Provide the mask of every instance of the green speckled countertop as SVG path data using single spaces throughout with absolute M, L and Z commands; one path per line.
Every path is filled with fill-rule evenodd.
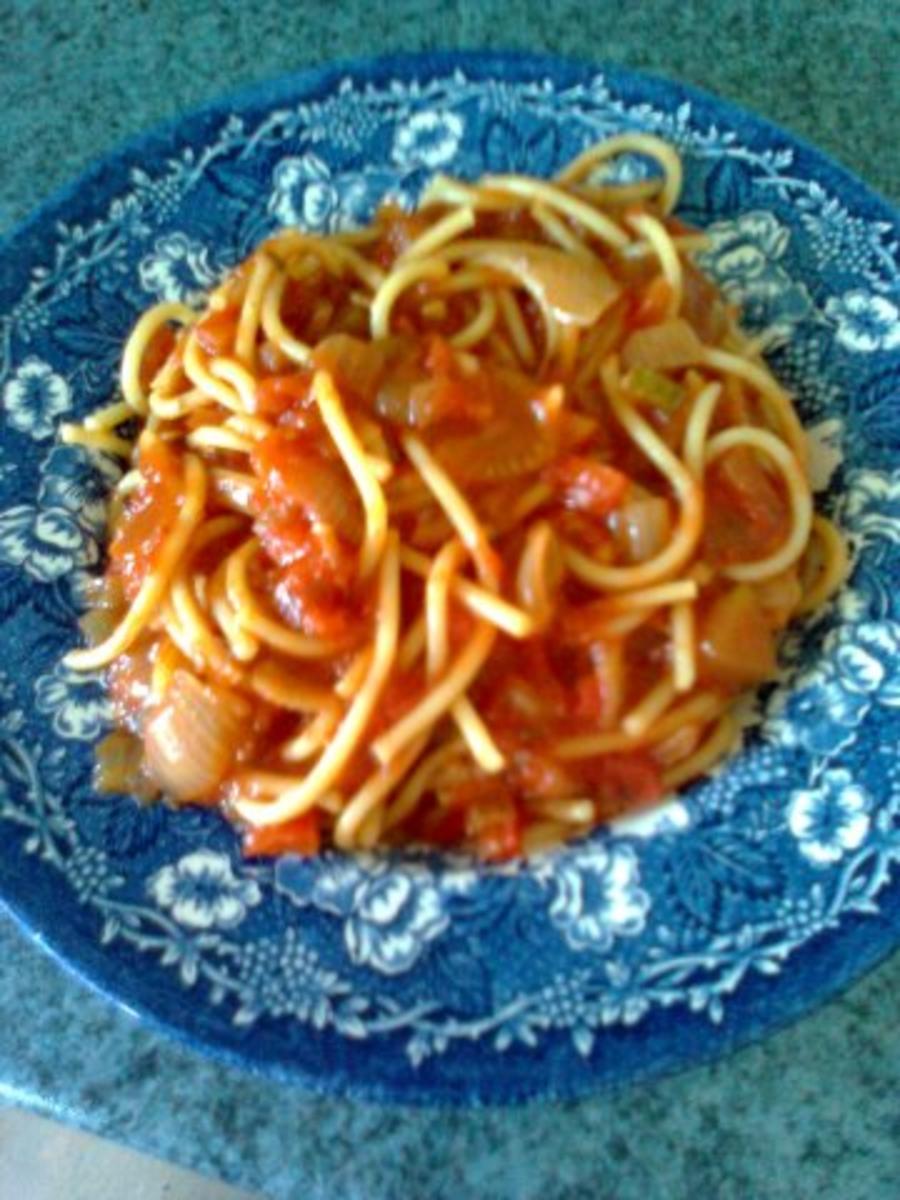
M 401 1111 L 318 1099 L 210 1063 L 153 1033 L 67 976 L 3 917 L 0 933 L 0 1096 L 276 1197 L 383 1200 L 394 1197 L 600 1198 L 794 1200 L 812 1196 L 850 1200 L 891 1200 L 900 1194 L 900 956 L 883 966 L 841 999 L 794 1027 L 713 1066 L 592 1101 L 486 1113 Z M 815 142 L 895 202 L 900 198 L 900 156 L 897 152 L 900 7 L 869 0 L 761 0 L 755 3 L 652 0 L 617 7 L 600 0 L 445 0 L 438 12 L 425 0 L 398 0 L 376 8 L 358 0 L 191 4 L 170 0 L 7 0 L 0 4 L 0 233 L 89 161 L 124 137 L 231 88 L 324 59 L 396 50 L 473 47 L 543 50 L 640 67 L 702 86 L 761 113 Z

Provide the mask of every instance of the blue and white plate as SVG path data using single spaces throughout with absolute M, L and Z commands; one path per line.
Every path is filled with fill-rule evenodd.
M 573 1095 L 706 1059 L 791 1019 L 833 994 L 900 943 L 900 450 L 900 227 L 896 214 L 858 182 L 794 137 L 702 93 L 628 72 L 517 55 L 454 55 L 380 60 L 305 72 L 208 107 L 109 156 L 15 231 L 0 253 L 0 894 L 32 933 L 95 986 L 196 1046 L 311 1087 L 383 1100 L 472 1103 Z M 385 195 L 411 204 L 435 170 L 473 177 L 487 169 L 549 174 L 588 143 L 624 129 L 650 129 L 676 142 L 686 161 L 683 217 L 709 229 L 713 245 L 704 262 L 767 340 L 772 367 L 794 393 L 815 440 L 825 507 L 851 538 L 857 564 L 850 584 L 826 613 L 791 633 L 784 646 L 785 681 L 764 695 L 741 756 L 655 814 L 523 866 L 487 870 L 459 860 L 331 856 L 259 866 L 242 863 L 234 834 L 214 813 L 149 807 L 97 795 L 90 785 L 93 746 L 109 718 L 100 686 L 62 669 L 59 657 L 75 640 L 80 587 L 101 560 L 103 497 L 111 477 L 81 450 L 56 444 L 55 426 L 109 399 L 122 343 L 135 314 L 160 297 L 192 300 L 279 223 L 327 231 L 365 220 Z M 626 160 L 621 175 L 634 178 L 648 164 Z

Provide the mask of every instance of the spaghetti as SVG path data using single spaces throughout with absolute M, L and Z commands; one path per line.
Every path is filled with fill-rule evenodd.
M 61 436 L 130 462 L 111 504 L 109 563 L 85 622 L 91 645 L 67 656 L 73 670 L 105 669 L 121 727 L 99 749 L 102 787 L 165 794 L 176 803 L 218 804 L 242 830 L 247 854 L 314 853 L 324 841 L 346 849 L 407 842 L 468 847 L 490 860 L 537 850 L 663 795 L 713 767 L 736 741 L 735 699 L 777 672 L 776 636 L 792 617 L 824 603 L 845 577 L 846 555 L 840 534 L 813 508 L 802 429 L 790 400 L 738 327 L 736 314 L 690 260 L 702 238 L 672 215 L 683 175 L 677 152 L 651 135 L 625 134 L 586 151 L 550 182 L 499 174 L 470 184 L 438 176 L 412 215 L 385 205 L 359 234 L 319 238 L 293 229 L 274 235 L 215 289 L 203 311 L 162 303 L 140 317 L 122 355 L 121 398 Z M 605 178 L 611 161 L 626 152 L 654 159 L 659 176 L 620 188 Z M 134 444 L 121 429 L 137 417 L 140 431 Z

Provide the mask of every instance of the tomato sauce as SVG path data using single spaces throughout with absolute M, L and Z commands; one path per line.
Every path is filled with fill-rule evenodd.
M 215 357 L 228 354 L 233 347 L 240 318 L 240 308 L 233 306 L 210 312 L 195 325 L 195 333 L 197 341 L 204 352 L 211 357 Z
M 154 564 L 159 551 L 177 517 L 183 495 L 183 479 L 180 459 L 161 438 L 144 439 L 139 458 L 142 480 L 141 486 L 129 498 L 115 530 L 109 550 L 110 571 L 120 577 L 128 600 L 133 600 Z

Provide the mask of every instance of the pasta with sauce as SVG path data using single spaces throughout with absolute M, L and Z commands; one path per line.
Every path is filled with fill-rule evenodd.
M 347 849 L 408 842 L 469 848 L 493 861 L 540 849 L 658 798 L 710 769 L 736 742 L 735 698 L 777 673 L 776 636 L 791 618 L 821 605 L 841 582 L 847 562 L 840 534 L 813 509 L 803 432 L 790 399 L 737 324 L 737 315 L 691 261 L 703 238 L 672 215 L 682 176 L 677 153 L 658 138 L 630 133 L 590 148 L 551 181 L 496 174 L 473 184 L 438 176 L 411 215 L 384 205 L 368 228 L 321 238 L 290 228 L 269 239 L 211 293 L 202 312 L 165 302 L 143 314 L 123 351 L 120 399 L 62 437 L 131 461 L 111 500 L 109 561 L 84 624 L 92 645 L 67 656 L 73 670 L 105 670 L 121 728 L 99 747 L 101 787 L 166 795 L 176 803 L 219 804 L 243 832 L 246 854 L 313 853 L 325 842 Z M 626 151 L 656 160 L 658 176 L 629 186 L 603 182 L 609 162 Z M 141 429 L 133 442 L 119 430 L 135 417 Z

